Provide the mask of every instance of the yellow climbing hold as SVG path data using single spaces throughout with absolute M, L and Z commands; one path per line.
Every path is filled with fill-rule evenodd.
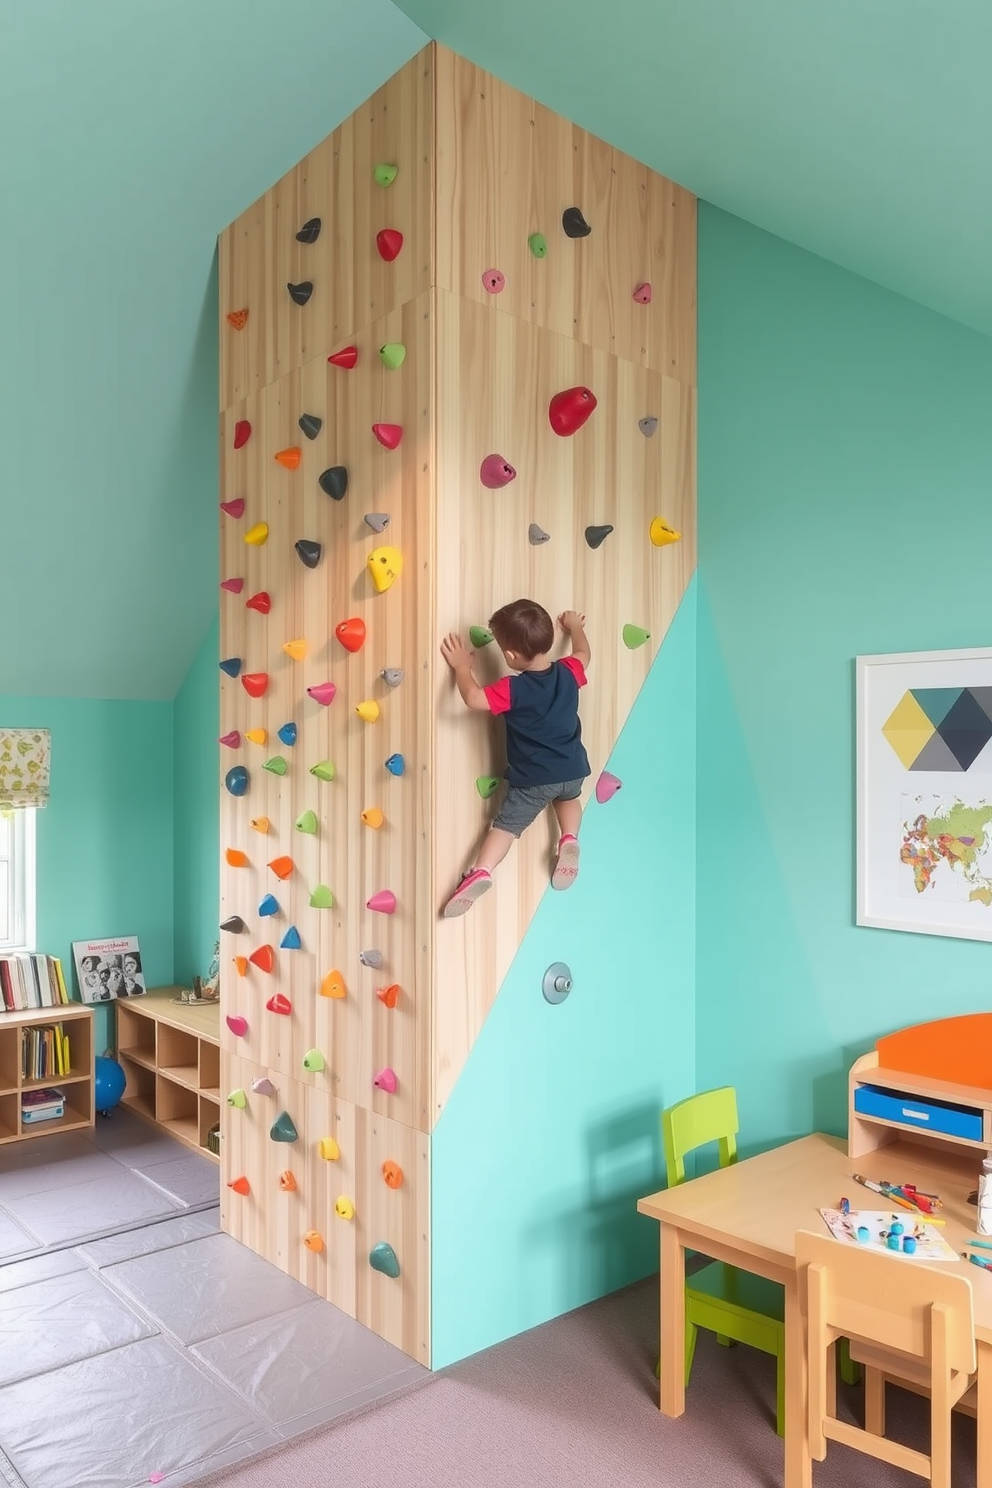
M 378 830 L 383 824 L 385 819 L 382 811 L 377 807 L 372 807 L 361 812 L 361 820 L 365 826 Z
M 269 832 L 270 824 L 268 817 L 263 816 L 256 818 L 250 820 L 250 827 L 258 832 L 265 834 Z
M 377 592 L 386 592 L 399 576 L 402 570 L 403 559 L 399 550 L 390 546 L 381 546 L 372 551 L 367 560 L 367 567 Z
M 264 745 L 267 741 L 267 731 L 263 728 L 253 728 L 245 731 L 245 738 L 250 741 L 258 745 Z
M 285 653 L 295 660 L 301 661 L 307 656 L 308 648 L 308 643 L 306 639 L 296 639 L 283 644 L 283 649 Z
M 355 1215 L 355 1210 L 354 1205 L 350 1198 L 342 1195 L 335 1201 L 335 1213 L 341 1218 L 347 1220 L 352 1220 Z
M 268 524 L 261 522 L 254 525 L 245 535 L 245 544 L 261 546 L 267 541 L 269 531 Z
M 373 700 L 366 700 L 357 705 L 355 711 L 359 718 L 368 723 L 373 723 L 380 717 L 380 709 L 378 703 Z
M 322 1159 L 330 1161 L 340 1159 L 340 1150 L 337 1142 L 333 1137 L 327 1136 L 319 1139 L 319 1154 Z
M 650 540 L 653 545 L 660 547 L 679 541 L 681 537 L 681 533 L 673 529 L 660 517 L 656 517 L 650 522 L 649 534 Z

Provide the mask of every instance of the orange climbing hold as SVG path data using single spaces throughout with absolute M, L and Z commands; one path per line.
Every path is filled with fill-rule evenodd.
M 290 876 L 294 870 L 294 864 L 292 858 L 288 856 L 279 856 L 270 861 L 268 865 L 270 868 L 279 879 L 284 880 Z
M 376 994 L 378 998 L 387 1008 L 392 1009 L 396 1007 L 400 990 L 400 988 L 396 983 L 384 988 L 378 989 Z
M 247 975 L 249 959 L 241 955 L 234 957 L 234 963 L 238 974 L 241 978 Z
M 324 1249 L 324 1243 L 322 1238 L 316 1230 L 310 1230 L 305 1234 L 303 1243 L 307 1249 L 315 1253 L 321 1253 Z
M 279 1187 L 282 1192 L 293 1192 L 297 1190 L 297 1185 L 295 1177 L 292 1172 L 288 1170 L 284 1170 L 279 1177 Z
M 251 1192 L 249 1181 L 246 1176 L 241 1176 L 233 1180 L 228 1182 L 228 1187 L 240 1195 L 246 1196 Z
M 250 820 L 250 825 L 253 830 L 264 834 L 268 833 L 270 827 L 270 823 L 267 817 L 263 816 Z
M 346 986 L 341 973 L 337 970 L 332 970 L 324 977 L 320 989 L 320 995 L 327 998 L 342 999 L 346 997 Z
M 249 958 L 250 962 L 264 972 L 271 973 L 275 965 L 275 956 L 274 949 L 270 944 L 266 944 L 253 951 Z
M 361 812 L 361 820 L 363 824 L 372 829 L 377 830 L 383 826 L 385 818 L 382 810 L 377 807 L 372 807 Z
M 364 621 L 357 617 L 352 617 L 338 624 L 335 630 L 335 634 L 341 645 L 350 652 L 354 653 L 360 650 L 366 639 L 366 627 Z
M 286 469 L 293 470 L 298 469 L 301 458 L 301 451 L 299 447 L 291 447 L 280 451 L 275 454 L 275 460 Z
M 248 308 L 243 308 L 238 310 L 227 313 L 227 319 L 234 329 L 239 330 L 243 329 L 247 321 L 249 313 Z
M 386 1185 L 392 1189 L 397 1189 L 403 1185 L 403 1172 L 400 1166 L 391 1160 L 388 1160 L 382 1164 L 382 1177 Z
M 236 849 L 228 848 L 225 854 L 226 860 L 229 866 L 241 868 L 249 866 L 249 860 L 247 856 L 243 851 Z

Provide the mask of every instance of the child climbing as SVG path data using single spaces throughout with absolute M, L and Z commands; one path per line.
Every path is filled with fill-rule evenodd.
M 561 614 L 557 621 L 571 643 L 571 654 L 552 663 L 549 659 L 556 629 L 549 613 L 533 600 L 521 599 L 502 607 L 491 618 L 488 625 L 512 673 L 492 685 L 481 687 L 473 674 L 472 654 L 459 635 L 450 633 L 441 644 L 442 655 L 452 670 L 462 700 L 471 709 L 505 717 L 508 768 L 506 795 L 473 865 L 443 909 L 444 917 L 460 916 L 492 886 L 492 873 L 516 840 L 549 804 L 554 809 L 560 833 L 551 887 L 560 890 L 569 888 L 578 874 L 579 858 L 580 792 L 590 769 L 578 716 L 578 691 L 585 683 L 590 650 L 584 629 L 585 617 L 572 609 Z

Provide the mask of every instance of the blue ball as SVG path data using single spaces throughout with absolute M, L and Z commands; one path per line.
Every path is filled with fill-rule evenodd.
M 125 1091 L 126 1081 L 125 1073 L 119 1062 L 114 1059 L 98 1055 L 95 1060 L 95 1110 L 103 1115 L 119 1103 Z

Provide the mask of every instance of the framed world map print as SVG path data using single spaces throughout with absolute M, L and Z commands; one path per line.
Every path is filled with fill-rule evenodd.
M 992 648 L 857 657 L 857 921 L 859 925 L 978 940 L 992 940 Z

